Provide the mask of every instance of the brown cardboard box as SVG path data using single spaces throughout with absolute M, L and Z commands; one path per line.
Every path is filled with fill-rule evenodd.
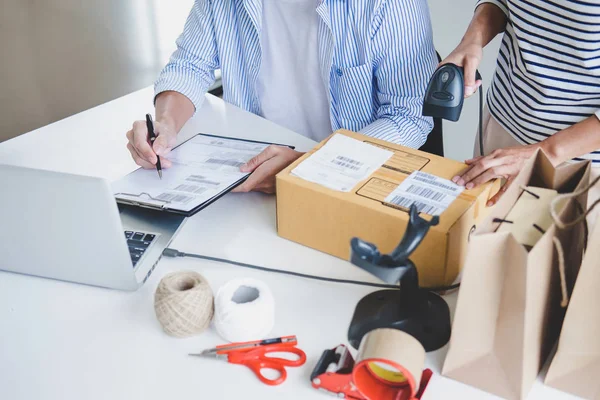
M 347 260 L 350 256 L 350 241 L 354 236 L 376 244 L 382 253 L 388 253 L 398 244 L 406 228 L 408 220 L 408 211 L 383 201 L 411 172 L 418 170 L 449 179 L 465 169 L 465 164 L 413 149 L 393 144 L 341 129 L 338 133 L 390 150 L 395 153 L 383 166 L 357 185 L 348 193 L 336 191 L 291 175 L 291 171 L 300 163 L 325 144 L 329 138 L 277 175 L 277 223 L 280 236 L 307 246 Z M 440 215 L 440 224 L 432 228 L 420 246 L 411 257 L 417 266 L 422 286 L 438 286 L 451 284 L 457 276 L 464 261 L 469 234 L 479 219 L 487 213 L 486 204 L 493 184 L 488 184 L 473 190 L 465 191 Z

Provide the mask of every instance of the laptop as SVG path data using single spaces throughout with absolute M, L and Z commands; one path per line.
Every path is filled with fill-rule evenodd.
M 108 288 L 133 291 L 139 288 L 153 272 L 164 251 L 187 219 L 182 215 L 128 205 L 117 204 L 109 184 L 105 179 L 8 165 L 0 165 L 0 266 L 0 270 Z

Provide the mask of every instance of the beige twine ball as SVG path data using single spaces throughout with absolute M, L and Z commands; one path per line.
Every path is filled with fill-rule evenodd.
M 177 337 L 188 337 L 203 332 L 209 325 L 214 315 L 214 298 L 211 288 L 203 276 L 193 271 L 181 271 L 166 275 L 160 282 L 155 294 L 155 311 L 158 320 L 167 334 Z

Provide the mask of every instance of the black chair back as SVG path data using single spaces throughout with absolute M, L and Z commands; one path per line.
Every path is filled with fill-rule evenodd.
M 434 118 L 434 126 L 432 130 L 429 134 L 426 143 L 419 150 L 444 157 L 443 133 L 442 118 Z M 439 53 L 436 52 L 438 58 L 438 62 L 442 62 Z

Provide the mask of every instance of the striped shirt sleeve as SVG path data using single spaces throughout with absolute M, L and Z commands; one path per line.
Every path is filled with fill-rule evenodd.
M 476 7 L 476 8 L 485 3 L 493 4 L 495 5 L 502 10 L 507 17 L 509 16 L 509 13 L 507 5 L 507 0 L 478 0 Z
M 186 96 L 194 105 L 198 111 L 204 99 L 204 95 L 215 80 L 215 70 L 219 68 L 219 60 L 214 31 L 211 5 L 208 0 L 196 0 L 184 28 L 183 32 L 176 41 L 177 47 L 170 60 L 160 74 L 155 84 L 155 98 L 161 93 L 167 91 L 176 91 Z
M 597 110 L 595 114 L 596 116 L 600 121 L 600 110 L 599 110 L 598 111 Z
M 378 108 L 375 121 L 361 130 L 361 133 L 384 140 L 415 148 L 421 147 L 425 142 L 429 133 L 433 127 L 433 119 L 422 116 L 423 99 L 428 82 L 436 68 L 437 62 L 427 4 L 425 0 L 407 0 L 400 2 L 385 2 L 377 14 L 371 42 L 375 49 L 376 65 L 374 73 L 377 85 Z

